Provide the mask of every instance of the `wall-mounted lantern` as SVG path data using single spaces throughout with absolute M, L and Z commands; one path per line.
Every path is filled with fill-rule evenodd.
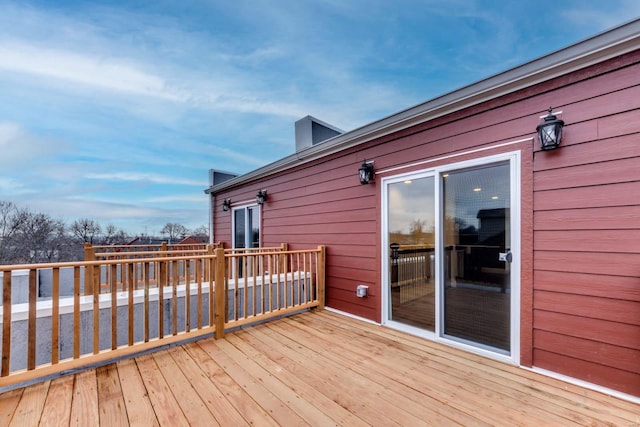
M 258 205 L 262 205 L 266 202 L 267 198 L 267 190 L 260 190 L 256 195 L 256 202 Z
M 365 160 L 359 169 L 359 175 L 360 183 L 364 185 L 369 183 L 373 180 L 374 172 L 373 161 L 368 162 Z
M 225 211 L 229 211 L 231 207 L 231 199 L 229 198 L 224 199 L 222 206 L 224 212 Z
M 547 116 L 544 117 L 544 122 L 539 124 L 536 129 L 539 136 L 542 151 L 543 150 L 549 150 L 557 148 L 560 144 L 562 136 L 562 130 L 564 125 L 564 121 L 557 118 L 552 112 L 552 107 L 549 107 Z

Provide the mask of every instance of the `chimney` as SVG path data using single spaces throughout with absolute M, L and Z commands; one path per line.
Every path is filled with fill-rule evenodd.
M 311 116 L 307 116 L 295 122 L 295 130 L 296 152 L 320 143 L 343 133 L 343 131 L 333 126 L 319 120 Z

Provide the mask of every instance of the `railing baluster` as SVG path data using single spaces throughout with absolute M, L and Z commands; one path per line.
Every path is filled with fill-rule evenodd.
M 149 342 L 149 328 L 150 324 L 149 313 L 149 290 L 150 284 L 151 264 L 146 261 L 143 263 L 144 297 L 144 305 L 143 309 L 144 313 L 143 315 L 144 327 L 144 342 Z
M 51 363 L 56 365 L 59 361 L 59 307 L 60 285 L 60 269 L 55 266 L 52 270 L 52 301 L 51 338 Z
M 244 267 L 243 274 L 243 309 L 242 316 L 243 318 L 248 316 L 248 290 L 249 280 L 250 274 L 249 269 L 251 266 L 249 261 L 251 258 L 250 254 L 247 256 L 243 257 L 243 263 Z
M 295 281 L 293 270 L 293 254 L 290 253 L 287 258 L 288 260 L 287 278 L 284 279 L 287 280 L 289 271 L 291 274 L 291 283 L 288 289 L 289 298 L 284 307 L 289 307 L 294 305 L 294 288 L 295 284 L 294 279 Z
M 191 277 L 190 272 L 191 270 L 190 261 L 188 258 L 184 261 L 185 265 L 185 271 L 188 271 L 185 274 L 185 309 L 186 313 L 185 318 L 185 331 L 188 332 L 190 331 L 191 319 L 191 294 L 190 290 L 191 286 Z
M 11 288 L 12 282 L 12 271 L 3 271 L 3 323 L 2 346 L 2 357 L 0 375 L 4 377 L 9 375 L 10 369 L 11 341 L 12 308 L 12 299 Z
M 171 302 L 172 309 L 172 335 L 177 335 L 178 331 L 178 312 L 177 289 L 178 283 L 180 279 L 179 270 L 179 264 L 177 260 L 172 262 L 172 304 Z
M 100 276 L 100 272 L 102 268 L 99 264 L 93 271 L 93 288 L 92 286 L 93 294 L 93 354 L 99 354 L 99 302 L 100 284 L 96 284 L 96 279 Z M 98 270 L 98 274 L 95 274 L 95 270 Z
M 202 318 L 202 286 L 204 279 L 202 276 L 202 264 L 203 260 L 199 259 L 195 259 L 195 278 L 197 285 L 197 321 L 198 329 L 201 329 L 203 327 Z
M 234 268 L 235 276 L 233 279 L 234 285 L 234 320 L 238 320 L 239 301 L 239 287 L 240 271 L 239 269 L 241 265 L 241 257 L 234 257 L 235 265 L 235 270 Z M 230 279 L 229 283 L 232 281 Z
M 159 270 L 159 276 L 157 284 L 158 288 L 158 329 L 158 336 L 161 340 L 164 336 L 164 312 L 163 308 L 164 304 L 164 287 L 167 281 L 167 261 L 157 261 L 158 266 Z
M 208 300 L 209 304 L 209 326 L 213 327 L 215 325 L 214 316 L 214 307 L 215 303 L 214 296 L 215 289 L 214 288 L 214 280 L 217 280 L 218 276 L 217 267 L 217 259 L 218 255 L 216 250 L 216 257 L 212 257 L 207 259 L 205 265 L 208 266 L 208 274 L 207 276 L 209 288 L 209 296 Z M 223 261 L 222 268 L 224 268 L 224 264 L 225 260 L 223 254 Z M 216 287 L 217 289 L 217 282 Z
M 37 271 L 34 267 L 29 270 L 29 298 L 28 333 L 27 366 L 27 370 L 31 370 L 35 369 L 36 363 L 36 320 L 37 322 L 36 313 L 37 291 Z
M 74 276 L 73 305 L 73 358 L 77 360 L 80 356 L 80 276 L 80 266 L 74 266 L 74 271 L 73 278 Z M 86 274 L 86 268 L 85 271 Z
M 110 271 L 111 303 L 111 349 L 114 350 L 117 348 L 117 334 L 118 330 L 117 325 L 117 272 L 118 264 L 111 264 L 109 269 L 106 271 Z M 123 264 L 120 264 L 122 269 Z
M 127 263 L 128 271 L 128 284 L 127 288 L 128 294 L 128 345 L 131 346 L 134 344 L 134 300 L 135 276 L 136 270 L 134 261 L 133 260 Z

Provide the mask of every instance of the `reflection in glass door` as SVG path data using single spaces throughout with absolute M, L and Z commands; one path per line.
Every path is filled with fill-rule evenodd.
M 434 197 L 434 176 L 428 176 L 390 183 L 387 188 L 388 212 L 388 222 L 387 226 L 389 247 L 388 272 L 388 319 L 414 327 L 435 332 L 435 220 Z
M 260 226 L 259 207 L 256 205 L 246 207 L 236 208 L 233 212 L 233 249 L 260 248 Z M 242 258 L 237 258 L 238 270 L 238 277 L 244 277 L 243 268 L 243 263 Z M 251 274 L 251 265 L 248 265 L 248 273 Z
M 443 277 L 444 298 L 443 309 L 443 333 L 450 338 L 488 347 L 509 354 L 510 350 L 510 264 L 511 260 L 510 193 L 510 165 L 506 162 L 469 169 L 448 172 L 442 175 L 443 249 L 444 254 Z

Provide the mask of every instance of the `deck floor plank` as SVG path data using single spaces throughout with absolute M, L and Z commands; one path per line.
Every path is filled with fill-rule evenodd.
M 352 352 L 347 348 L 335 345 L 345 341 L 341 336 L 324 338 L 322 347 L 327 351 L 325 356 L 342 366 L 346 366 L 364 376 L 370 376 L 371 379 L 399 396 L 398 402 L 404 402 L 408 409 L 415 411 L 415 414 L 441 424 L 453 422 L 464 425 L 491 425 L 501 418 L 493 412 L 487 416 L 482 413 L 478 413 L 475 406 L 469 403 L 470 399 L 456 400 L 451 392 L 451 386 L 440 381 L 432 375 L 426 374 L 429 380 L 421 382 L 415 378 L 420 372 L 408 371 L 398 361 L 402 359 L 391 359 L 389 354 L 385 354 L 379 351 L 374 351 L 369 354 L 357 354 Z M 318 340 L 315 336 L 304 335 L 300 339 L 309 340 Z M 474 393 L 471 399 L 478 400 Z M 452 412 L 451 408 L 457 409 Z
M 304 380 L 301 376 L 296 374 L 296 368 L 291 369 L 294 362 L 274 349 L 266 348 L 264 343 L 258 340 L 245 330 L 232 335 L 228 339 L 244 353 L 253 359 L 272 374 L 291 387 L 302 397 L 314 405 L 339 425 L 348 425 L 352 427 L 364 427 L 369 425 L 340 405 L 319 391 L 315 384 Z
M 127 359 L 117 362 L 118 375 L 120 380 L 123 396 L 127 411 L 127 415 L 129 424 L 134 425 L 147 426 L 151 427 L 159 425 L 143 381 L 137 368 L 136 363 L 133 359 Z
M 403 346 L 398 346 L 379 338 L 374 345 L 368 345 L 374 341 L 355 337 L 339 327 L 330 327 L 328 336 L 331 342 L 327 343 L 332 355 L 353 355 L 353 361 L 371 359 L 370 354 L 376 354 L 375 362 L 378 366 L 375 371 L 381 371 L 386 368 L 390 371 L 390 378 L 396 378 L 400 381 L 405 381 L 413 387 L 418 387 L 422 384 L 429 384 L 431 393 L 435 391 L 435 386 L 439 383 L 442 398 L 452 406 L 462 405 L 459 409 L 487 417 L 484 421 L 491 423 L 509 421 L 515 423 L 524 417 L 532 421 L 536 420 L 541 424 L 550 422 L 561 423 L 569 423 L 561 416 L 555 418 L 548 412 L 538 410 L 531 396 L 501 382 L 499 376 L 483 375 L 483 371 L 462 371 L 453 367 L 448 368 L 421 355 L 414 355 Z M 309 325 L 299 321 L 290 323 L 306 331 L 304 342 L 312 342 L 316 336 L 325 336 L 319 328 L 329 328 L 325 323 Z M 422 368 L 411 373 L 396 370 L 398 360 L 408 360 L 413 365 Z M 465 390 L 470 398 L 458 401 L 447 395 L 448 391 L 455 390 L 456 383 L 458 390 Z M 356 343 L 360 345 L 343 345 L 347 335 L 352 338 L 351 344 Z M 492 411 L 478 411 L 490 402 L 492 406 Z M 519 405 L 523 401 L 529 405 Z M 346 359 L 345 364 L 350 363 Z
M 640 404 L 568 383 L 539 373 L 388 328 L 347 317 L 325 310 L 301 314 L 230 332 L 223 340 L 204 339 L 20 388 L 0 393 L 0 426 L 61 425 L 96 426 L 127 425 L 163 426 L 210 425 L 236 426 L 319 425 L 377 426 L 406 425 L 520 425 L 524 426 L 557 425 L 629 426 L 640 425 Z
M 167 351 L 159 352 L 153 353 L 153 358 L 161 371 L 168 385 L 182 410 L 190 425 L 200 424 L 210 426 L 220 425 L 202 400 L 200 396 L 196 391 L 180 369 L 175 361 Z
M 442 364 L 442 369 L 455 375 L 459 371 L 485 376 L 490 381 L 499 381 L 530 396 L 535 396 L 536 401 L 532 402 L 523 396 L 524 402 L 530 405 L 537 404 L 544 413 L 551 412 L 556 413 L 572 422 L 582 425 L 588 424 L 588 420 L 596 414 L 602 421 L 617 425 L 638 422 L 632 418 L 626 418 L 620 415 L 627 413 L 628 405 L 623 401 L 601 393 L 573 385 L 513 366 L 467 352 L 455 351 L 445 345 L 432 342 L 394 330 L 362 322 L 344 323 L 335 322 L 335 318 L 328 317 L 316 325 L 320 328 L 327 322 L 337 328 L 345 328 L 348 324 L 347 335 L 358 341 L 358 336 L 353 337 L 353 328 L 360 330 L 365 336 L 373 330 L 380 337 L 408 345 L 402 355 L 410 361 L 423 360 L 428 356 Z
M 406 402 L 391 393 L 365 376 L 354 374 L 344 375 L 348 368 L 325 359 L 323 355 L 315 353 L 294 340 L 284 335 L 271 333 L 267 334 L 262 331 L 255 331 L 257 335 L 272 347 L 281 349 L 290 358 L 302 366 L 311 366 L 315 367 L 314 373 L 319 376 L 324 384 L 323 391 L 328 392 L 328 396 L 370 424 L 381 423 L 388 425 L 425 425 L 424 421 L 418 417 L 406 411 Z M 370 404 L 370 402 L 380 401 L 383 395 L 385 400 L 395 403 L 393 405 L 379 406 Z M 373 371 L 370 375 L 376 375 Z M 326 386 L 331 383 L 331 387 Z
M 228 356 L 225 352 L 221 350 L 217 342 L 210 340 L 197 343 L 244 389 L 244 391 L 253 399 L 281 425 L 305 425 L 304 420 L 287 405 L 287 403 L 282 401 L 275 395 L 257 379 L 250 374 L 245 367 L 246 361 L 243 360 L 237 361 Z
M 107 425 L 126 425 L 128 420 L 125 403 L 123 395 L 120 381 L 115 363 L 96 368 L 98 388 L 100 423 Z
M 278 423 L 253 399 L 248 396 L 240 385 L 215 361 L 211 357 L 198 343 L 193 343 L 185 346 L 186 351 L 190 354 L 210 379 L 219 389 L 243 417 L 252 425 L 278 426 Z
M 45 403 L 50 384 L 51 381 L 47 380 L 27 388 L 22 395 L 20 401 L 17 406 L 14 414 L 9 425 L 18 427 L 27 426 L 35 426 L 39 423 Z
M 25 388 L 21 388 L 19 389 L 11 390 L 0 394 L 0 427 L 5 427 L 9 425 L 17 407 L 19 403 Z
M 245 424 L 247 422 L 226 397 L 209 378 L 196 361 L 192 359 L 183 347 L 177 347 L 168 351 L 178 366 L 189 380 L 196 393 L 200 396 L 204 403 L 220 425 L 227 426 L 236 426 Z
M 151 355 L 145 355 L 136 358 L 136 362 L 152 405 L 159 423 L 164 426 L 188 426 L 189 423 L 171 390 L 154 359 Z
M 73 395 L 74 380 L 74 376 L 66 376 L 55 379 L 51 382 L 40 422 L 42 426 L 69 426 L 71 419 L 71 407 Z
M 279 380 L 277 375 L 273 375 L 256 361 L 244 353 L 229 340 L 224 340 L 217 342 L 218 347 L 231 358 L 241 365 L 244 370 L 291 409 L 308 424 L 325 425 L 329 425 L 334 422 L 330 417 L 304 398 L 288 384 L 286 384 Z
M 96 369 L 81 372 L 75 375 L 71 413 L 71 425 L 76 426 L 87 426 L 92 425 L 94 426 L 99 424 L 99 414 L 98 410 L 99 404 L 98 399 Z
M 403 368 L 404 364 L 398 364 L 399 359 L 391 360 L 387 355 L 377 352 L 370 354 L 359 355 L 350 351 L 348 347 L 339 346 L 345 341 L 341 336 L 327 336 L 322 339 L 322 346 L 323 356 L 331 360 L 339 366 L 344 366 L 360 375 L 371 379 L 389 392 L 397 396 L 394 400 L 396 405 L 421 418 L 436 422 L 440 425 L 451 423 L 467 425 L 490 425 L 493 420 L 485 420 L 472 410 L 461 410 L 451 411 L 450 405 L 455 407 L 455 401 L 451 402 L 451 395 L 444 393 L 435 393 L 436 387 L 431 376 L 428 382 L 402 381 L 405 377 L 414 379 L 416 372 L 408 372 Z M 318 337 L 301 329 L 294 332 L 290 329 L 286 329 L 291 333 L 295 333 L 289 337 L 306 343 L 318 343 Z M 499 420 L 499 416 L 492 412 L 491 416 Z M 423 393 L 426 387 L 427 382 L 429 393 Z M 443 386 L 447 391 L 452 388 Z

